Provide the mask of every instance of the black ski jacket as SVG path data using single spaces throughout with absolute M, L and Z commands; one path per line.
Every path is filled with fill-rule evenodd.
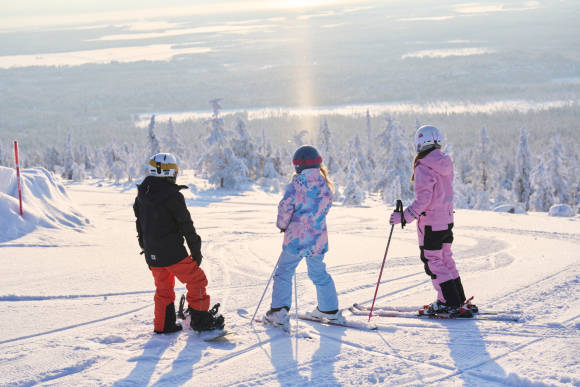
M 184 237 L 193 258 L 200 262 L 201 256 L 201 239 L 195 229 L 183 196 L 179 191 L 187 186 L 179 186 L 165 178 L 149 176 L 138 186 L 138 195 L 135 200 L 133 208 L 136 218 L 136 225 L 139 244 L 145 254 L 147 265 L 157 267 L 164 267 L 172 265 L 186 258 L 188 254 L 184 246 Z

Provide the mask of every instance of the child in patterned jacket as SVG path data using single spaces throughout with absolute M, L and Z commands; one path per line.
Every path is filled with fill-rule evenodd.
M 265 320 L 276 325 L 283 325 L 289 322 L 289 311 L 292 299 L 292 278 L 300 261 L 305 258 L 307 263 L 308 275 L 315 285 L 318 305 L 311 315 L 316 318 L 342 321 L 343 317 L 338 309 L 338 300 L 334 281 L 327 271 L 323 258 L 328 249 L 328 238 L 325 218 L 332 204 L 333 187 L 319 152 L 312 146 L 306 145 L 297 149 L 293 157 L 296 173 L 287 188 L 278 208 L 277 226 L 284 234 L 283 249 L 275 272 L 271 308 L 266 314 Z

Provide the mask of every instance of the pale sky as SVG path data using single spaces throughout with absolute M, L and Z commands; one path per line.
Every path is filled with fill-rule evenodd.
M 377 0 L 245 0 L 241 1 L 231 0 L 213 0 L 209 1 L 191 0 L 80 0 L 73 1 L 67 0 L 24 0 L 20 1 L 12 0 L 2 0 L 2 11 L 0 15 L 0 30 L 24 29 L 111 22 L 192 15 L 245 12 L 254 12 L 268 10 L 277 10 L 311 8 L 338 5 L 357 5 L 373 2 Z

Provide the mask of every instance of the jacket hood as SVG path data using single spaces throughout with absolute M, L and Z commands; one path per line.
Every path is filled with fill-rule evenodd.
M 144 202 L 150 204 L 157 204 L 163 201 L 169 196 L 174 194 L 187 186 L 180 186 L 164 178 L 149 176 L 148 175 L 138 187 L 138 198 Z
M 419 164 L 424 165 L 433 170 L 444 177 L 453 173 L 453 164 L 451 158 L 447 155 L 442 152 L 438 149 L 435 149 L 422 159 L 419 160 Z
M 327 183 L 324 178 L 320 172 L 320 169 L 316 168 L 311 169 L 305 169 L 294 178 L 298 180 L 299 184 L 304 186 L 308 188 L 316 186 L 320 187 Z

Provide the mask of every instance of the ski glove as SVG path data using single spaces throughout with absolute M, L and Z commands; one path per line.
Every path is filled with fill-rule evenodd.
M 390 216 L 389 222 L 391 225 L 400 224 L 402 220 L 402 216 L 401 212 L 393 212 Z M 410 213 L 408 209 L 403 212 L 405 219 L 406 223 L 410 223 L 415 219 Z
M 199 267 L 200 266 L 202 262 L 202 257 L 203 259 L 201 252 L 196 252 L 198 253 L 193 253 L 191 254 L 193 261 L 194 259 L 197 263 Z

